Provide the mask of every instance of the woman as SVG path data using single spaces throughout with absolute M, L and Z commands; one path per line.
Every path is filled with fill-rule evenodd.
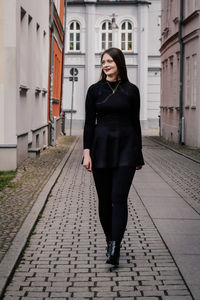
M 124 55 L 118 48 L 111 48 L 103 52 L 101 59 L 102 71 L 100 81 L 89 87 L 86 98 L 86 115 L 83 138 L 84 142 L 84 150 L 83 165 L 89 172 L 93 172 L 94 181 L 96 186 L 99 202 L 99 213 L 100 221 L 106 237 L 107 245 L 107 254 L 108 258 L 106 263 L 114 265 L 119 265 L 120 249 L 120 245 L 126 228 L 128 215 L 127 200 L 130 187 L 136 170 L 141 169 L 144 162 L 142 153 L 141 130 L 139 118 L 140 102 L 139 90 L 134 84 L 130 83 L 127 76 L 127 72 Z

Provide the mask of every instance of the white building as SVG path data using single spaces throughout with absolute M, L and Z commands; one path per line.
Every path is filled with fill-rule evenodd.
M 28 155 L 28 148 L 42 147 L 47 144 L 47 120 L 48 74 L 49 52 L 49 0 L 36 0 L 32 1 L 22 0 L 1 0 L 0 3 L 0 170 L 6 170 L 15 169 L 20 162 Z
M 71 98 L 72 84 L 68 77 L 70 76 L 70 69 L 75 66 L 78 70 L 78 81 L 74 83 L 74 101 L 73 108 L 76 112 L 73 115 L 73 127 L 82 127 L 84 122 L 84 114 L 85 97 L 88 86 L 99 80 L 100 72 L 100 57 L 103 50 L 112 46 L 122 49 L 124 53 L 128 69 L 128 74 L 130 81 L 136 84 L 140 88 L 141 100 L 141 122 L 143 128 L 157 128 L 160 102 L 160 55 L 159 51 L 160 45 L 160 16 L 161 12 L 160 5 L 160 0 L 146 1 L 98 1 L 94 0 L 82 1 L 69 0 L 67 9 L 66 47 L 64 77 L 63 109 L 71 110 Z
M 184 0 L 180 1 L 162 0 L 162 29 L 161 50 L 162 72 L 161 95 L 161 130 L 162 136 L 166 139 L 176 143 L 183 143 L 195 147 L 200 147 L 200 60 L 200 0 Z M 180 12 L 182 9 L 182 17 Z M 180 32 L 182 32 L 180 37 Z

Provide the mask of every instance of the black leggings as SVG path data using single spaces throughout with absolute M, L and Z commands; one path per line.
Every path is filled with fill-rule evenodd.
M 93 175 L 96 187 L 99 200 L 99 218 L 107 240 L 111 240 L 121 242 L 126 228 L 128 216 L 128 212 L 127 201 L 129 191 L 134 175 L 135 171 L 135 167 L 120 167 L 116 168 L 104 168 L 100 169 L 94 168 L 93 171 Z

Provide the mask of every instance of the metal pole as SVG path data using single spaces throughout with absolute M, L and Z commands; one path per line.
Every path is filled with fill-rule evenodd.
M 52 145 L 52 147 L 55 143 L 54 134 L 54 122 L 52 114 L 53 114 L 53 57 L 54 51 L 53 44 L 54 46 L 53 34 L 53 30 L 54 12 L 54 1 L 52 0 L 50 0 L 51 6 L 50 26 L 51 32 L 51 44 L 50 61 L 50 92 L 49 99 L 50 97 L 49 112 L 49 118 L 51 123 L 50 132 L 50 145 Z
M 74 81 L 75 77 L 73 73 L 72 80 L 72 95 L 71 106 L 71 110 L 70 125 L 70 137 L 72 134 L 72 123 L 73 109 L 74 94 Z
M 180 53 L 180 74 L 179 93 L 179 110 L 180 108 L 179 115 L 179 124 L 178 139 L 178 143 L 181 144 L 182 144 L 183 140 L 182 132 L 183 132 L 182 122 L 183 116 L 183 81 L 184 59 L 184 48 L 182 36 L 182 28 L 184 7 L 182 6 L 184 5 L 183 0 L 180 0 L 180 11 L 179 30 L 179 35 Z
M 66 34 L 66 23 L 67 17 L 66 19 L 67 9 L 67 0 L 64 0 L 64 6 L 65 4 L 64 13 L 64 32 L 63 49 L 63 53 L 62 70 L 62 87 L 61 98 L 61 102 L 60 113 L 62 113 L 62 127 L 63 133 L 65 133 L 65 129 L 63 125 L 64 123 L 65 125 L 64 117 L 65 119 L 65 115 L 63 113 L 63 102 L 64 86 L 64 70 L 65 54 L 65 50 Z

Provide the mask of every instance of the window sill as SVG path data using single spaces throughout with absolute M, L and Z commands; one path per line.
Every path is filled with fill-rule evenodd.
M 44 97 L 47 93 L 47 89 L 43 88 L 45 89 L 42 89 L 42 94 Z
M 37 87 L 35 89 L 35 95 L 38 96 L 39 96 L 39 95 L 41 92 L 41 88 Z
M 30 89 L 28 87 L 24 85 L 20 85 L 19 89 L 20 93 L 25 93 L 23 94 L 28 93 L 26 92 Z
M 70 51 L 68 50 L 67 54 L 70 55 L 83 55 L 85 54 L 80 51 Z

